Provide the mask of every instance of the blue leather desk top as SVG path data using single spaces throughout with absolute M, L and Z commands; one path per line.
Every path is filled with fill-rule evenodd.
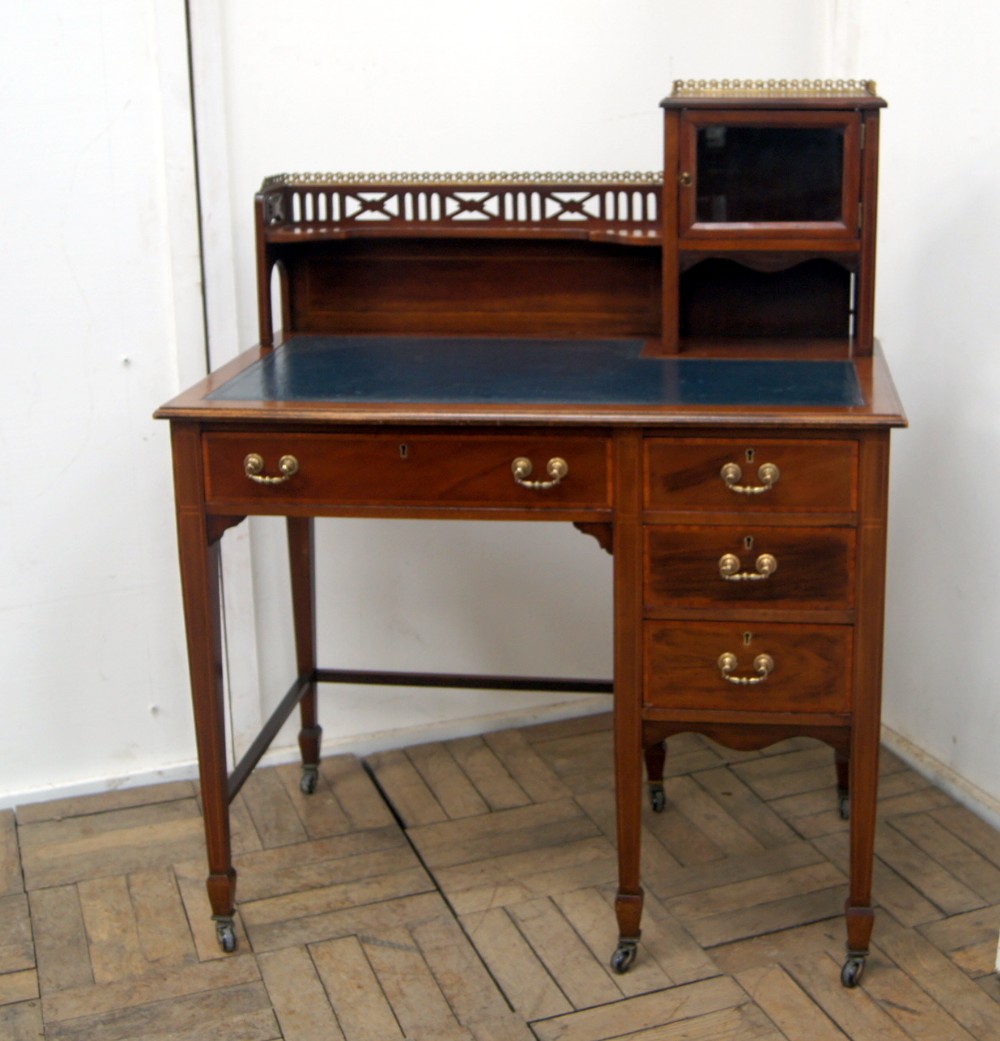
M 569 340 L 479 337 L 464 338 L 296 335 L 208 395 L 214 401 L 487 403 L 540 404 L 851 407 L 865 404 L 852 362 L 640 357 L 642 340 Z

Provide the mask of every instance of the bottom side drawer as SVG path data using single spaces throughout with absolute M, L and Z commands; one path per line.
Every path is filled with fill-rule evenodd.
M 722 710 L 768 712 L 839 713 L 849 712 L 853 661 L 852 627 L 844 625 L 756 624 L 750 627 L 736 623 L 646 621 L 644 631 L 644 702 L 647 706 L 691 710 Z

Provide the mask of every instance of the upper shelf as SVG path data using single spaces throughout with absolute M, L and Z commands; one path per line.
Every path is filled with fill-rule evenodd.
M 260 343 L 270 347 L 278 323 L 286 332 L 550 335 L 622 335 L 659 338 L 663 354 L 686 350 L 692 340 L 738 337 L 757 347 L 768 341 L 823 337 L 849 342 L 860 355 L 873 350 L 875 230 L 879 109 L 885 104 L 869 80 L 676 81 L 672 96 L 664 100 L 664 161 L 662 173 L 290 173 L 266 178 L 255 198 Z M 272 300 L 281 304 L 277 323 Z

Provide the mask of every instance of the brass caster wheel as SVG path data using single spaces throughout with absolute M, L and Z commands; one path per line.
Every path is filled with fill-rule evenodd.
M 859 984 L 865 967 L 866 955 L 849 955 L 842 968 L 841 973 L 841 981 L 843 985 L 848 988 L 854 988 Z
M 306 795 L 311 795 L 315 793 L 318 782 L 318 766 L 310 765 L 303 766 L 303 771 L 299 786 L 302 793 Z
M 663 813 L 666 803 L 665 792 L 663 784 L 654 782 L 649 785 L 649 794 L 651 807 L 654 813 Z
M 629 970 L 635 961 L 637 954 L 637 939 L 620 939 L 617 947 L 610 960 L 610 966 L 616 974 L 623 974 Z
M 236 948 L 237 944 L 236 933 L 233 919 L 230 917 L 215 917 L 217 939 L 222 950 L 226 953 L 232 953 Z

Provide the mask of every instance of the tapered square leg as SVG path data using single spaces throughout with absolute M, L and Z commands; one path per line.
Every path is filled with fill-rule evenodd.
M 322 729 L 318 723 L 316 671 L 316 630 L 314 540 L 314 523 L 312 518 L 288 517 L 287 528 L 297 669 L 299 678 L 308 685 L 300 701 L 300 730 L 298 739 L 303 765 L 303 772 L 300 787 L 305 794 L 312 794 L 317 786 Z

